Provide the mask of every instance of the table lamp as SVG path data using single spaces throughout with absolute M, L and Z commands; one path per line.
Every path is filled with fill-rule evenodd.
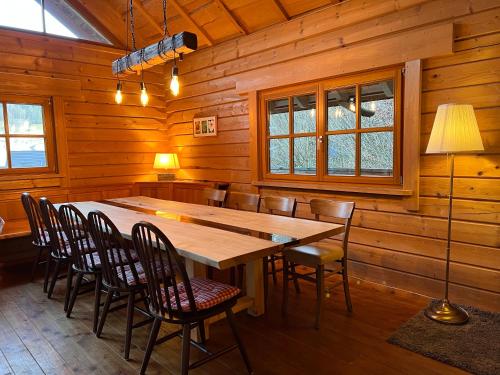
M 438 153 L 445 153 L 450 155 L 450 187 L 448 209 L 448 222 L 446 256 L 446 268 L 445 291 L 444 299 L 437 301 L 431 303 L 429 307 L 425 310 L 425 315 L 429 318 L 440 323 L 453 324 L 463 324 L 467 322 L 469 317 L 465 310 L 449 302 L 448 298 L 449 280 L 449 272 L 450 252 L 453 196 L 454 160 L 454 154 L 464 152 L 483 151 L 484 149 L 479 130 L 472 105 L 448 104 L 443 104 L 438 107 L 426 152 L 427 154 Z
M 177 154 L 173 153 L 156 153 L 153 169 L 175 170 L 180 168 L 178 159 Z M 158 174 L 158 181 L 168 181 L 175 180 L 176 176 L 175 173 L 164 173 L 162 174 Z

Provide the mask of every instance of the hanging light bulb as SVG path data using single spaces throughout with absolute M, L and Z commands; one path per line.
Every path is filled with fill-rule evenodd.
M 356 106 L 354 97 L 350 97 L 349 100 L 349 110 L 353 112 L 357 111 L 356 110 Z
M 115 100 L 116 104 L 121 104 L 123 99 L 122 90 L 122 83 L 119 81 L 118 80 L 117 87 L 115 95 Z
M 176 65 L 174 65 L 172 69 L 172 76 L 170 84 L 170 90 L 173 95 L 176 96 L 180 93 L 179 92 L 180 87 L 178 75 L 178 69 Z
M 141 102 L 144 107 L 148 104 L 149 99 L 146 88 L 145 83 L 142 81 L 140 85 L 141 91 L 140 98 Z

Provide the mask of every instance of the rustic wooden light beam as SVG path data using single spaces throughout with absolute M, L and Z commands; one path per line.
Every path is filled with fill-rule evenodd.
M 146 69 L 174 58 L 174 54 L 185 54 L 197 50 L 197 35 L 189 32 L 182 32 L 150 45 L 142 49 L 131 53 L 112 62 L 112 70 L 114 75 L 130 74 L 135 72 L 139 73 L 142 69 Z

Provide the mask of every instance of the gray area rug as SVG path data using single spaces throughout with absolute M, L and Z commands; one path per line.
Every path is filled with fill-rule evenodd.
M 435 322 L 429 319 L 424 315 L 423 310 L 404 324 L 389 338 L 388 342 L 402 347 L 409 350 L 462 369 L 474 374 L 483 375 L 500 375 L 500 313 L 487 312 L 471 307 L 461 306 L 469 312 L 470 319 L 467 324 L 460 326 L 447 325 Z

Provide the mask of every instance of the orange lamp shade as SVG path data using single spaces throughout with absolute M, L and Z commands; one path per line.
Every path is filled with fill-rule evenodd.
M 180 167 L 178 159 L 177 154 L 173 153 L 157 153 L 155 157 L 154 165 L 153 168 L 156 169 L 179 169 Z

